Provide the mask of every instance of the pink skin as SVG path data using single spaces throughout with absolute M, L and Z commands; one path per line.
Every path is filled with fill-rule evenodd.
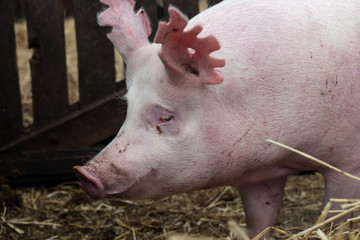
M 113 30 L 108 36 L 125 60 L 128 67 L 126 72 L 128 109 L 126 120 L 115 139 L 92 160 L 84 166 L 73 167 L 85 191 L 94 198 L 109 197 L 134 198 L 157 198 L 197 189 L 225 185 L 238 186 L 243 200 L 249 230 L 253 235 L 274 224 L 282 199 L 286 176 L 306 170 L 316 170 L 324 175 L 326 182 L 324 204 L 332 197 L 360 198 L 360 184 L 348 178 L 265 141 L 272 139 L 304 151 L 350 173 L 360 176 L 360 36 L 358 29 L 360 22 L 360 1 L 350 0 L 345 3 L 332 0 L 309 1 L 297 0 L 292 1 L 278 0 L 247 1 L 227 0 L 189 20 L 174 8 L 170 9 L 170 23 L 161 23 L 153 44 L 149 43 L 146 37 L 149 33 L 146 17 L 142 12 L 134 14 L 132 0 L 102 0 L 111 7 L 99 16 L 99 23 L 104 26 L 112 26 Z

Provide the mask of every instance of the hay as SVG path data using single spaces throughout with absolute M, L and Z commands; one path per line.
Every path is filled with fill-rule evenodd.
M 349 218 L 344 222 L 335 227 L 334 227 L 333 223 L 337 220 L 341 220 L 345 216 L 351 216 L 358 215 L 360 210 L 360 199 L 355 200 L 345 199 L 331 199 L 327 206 L 324 209 L 318 220 L 315 225 L 295 235 L 291 235 L 289 239 L 303 239 L 319 237 L 321 239 L 358 239 L 360 235 L 360 216 L 356 217 Z M 330 209 L 332 203 L 345 203 L 341 205 L 343 209 L 333 217 L 328 217 L 331 212 Z
M 172 196 L 158 201 L 135 201 L 108 199 L 94 201 L 81 190 L 79 184 L 75 182 L 68 182 L 57 186 L 41 187 L 22 187 L 15 190 L 4 184 L 0 187 L 0 239 L 104 239 L 212 239 L 224 240 L 229 239 L 244 239 L 239 234 L 244 232 L 245 223 L 243 210 L 239 194 L 236 188 L 230 187 L 222 187 L 209 190 L 195 191 L 191 193 Z M 302 231 L 312 226 L 320 214 L 321 200 L 323 193 L 323 177 L 319 174 L 308 174 L 310 175 L 290 176 L 285 189 L 285 196 L 278 220 L 277 229 L 286 229 L 286 231 L 275 230 L 274 239 L 284 239 L 284 232 L 294 234 Z M 322 230 L 327 234 L 327 230 Z M 355 206 L 349 205 L 350 208 Z
M 172 196 L 158 201 L 150 201 L 146 200 L 136 201 L 108 199 L 94 201 L 83 192 L 77 182 L 68 182 L 57 186 L 41 187 L 24 187 L 13 189 L 3 183 L 0 188 L 0 239 L 114 239 L 167 239 L 171 240 L 190 239 L 204 240 L 247 239 L 244 221 L 244 215 L 239 194 L 235 187 L 223 187 Z M 273 230 L 273 239 L 359 239 L 360 233 L 359 227 L 360 217 L 354 214 L 360 210 L 360 200 L 342 199 L 332 199 L 332 203 L 340 203 L 344 209 L 326 221 L 325 217 L 332 213 L 330 207 L 325 208 L 321 215 L 321 200 L 323 193 L 323 177 L 319 174 L 289 176 L 286 186 L 283 205 L 281 209 L 276 227 L 270 228 L 265 231 Z M 348 213 L 354 213 L 345 222 L 335 225 L 330 222 Z
M 151 201 L 101 200 L 95 201 L 85 195 L 77 183 L 65 183 L 55 187 L 43 188 L 21 188 L 14 190 L 12 194 L 20 196 L 22 203 L 12 204 L 10 199 L 2 200 L 0 216 L 0 238 L 9 239 L 46 239 L 50 238 L 57 239 L 165 239 L 171 234 L 176 232 L 205 234 L 209 231 L 217 237 L 226 237 L 226 221 L 230 217 L 240 221 L 243 216 L 237 191 L 229 187 L 221 188 L 210 191 L 198 191 L 189 195 L 183 194 L 163 199 L 157 202 Z M 214 199 L 218 199 L 215 204 Z M 220 199 L 217 198 L 222 195 Z

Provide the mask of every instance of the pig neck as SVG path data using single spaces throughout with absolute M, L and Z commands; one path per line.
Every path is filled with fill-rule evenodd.
M 262 114 L 263 110 L 253 116 L 253 112 L 258 108 L 252 104 L 248 107 L 243 99 L 246 96 L 236 86 L 236 82 L 227 79 L 229 82 L 217 87 L 208 87 L 206 91 L 201 105 L 204 106 L 203 116 L 204 124 L 204 141 L 208 143 L 208 148 L 204 151 L 213 153 L 211 163 L 214 167 L 214 179 L 210 179 L 210 185 L 234 184 L 244 183 L 247 181 L 252 181 L 249 176 L 257 171 L 257 175 L 262 176 L 263 179 L 274 177 L 275 174 L 280 176 L 289 174 L 289 171 L 283 171 L 287 167 L 278 166 L 274 167 L 275 163 L 286 157 L 280 150 L 267 150 L 268 144 L 265 140 L 270 137 L 268 130 L 261 126 L 266 120 L 266 116 Z M 260 179 L 254 175 L 253 181 Z M 295 172 L 292 168 L 288 170 Z M 230 175 L 232 179 L 228 179 Z

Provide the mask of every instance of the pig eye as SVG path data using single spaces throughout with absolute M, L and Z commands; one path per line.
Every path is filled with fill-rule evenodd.
M 174 135 L 177 133 L 176 129 L 174 126 L 173 116 L 169 116 L 168 115 L 164 116 L 160 116 L 160 118 L 158 124 L 157 123 L 156 128 L 159 134 L 161 134 L 163 133 L 169 136 Z
M 169 122 L 174 118 L 171 116 L 160 116 L 160 120 L 159 123 L 162 123 Z
M 149 115 L 148 124 L 149 122 L 150 126 L 155 128 L 159 134 L 164 134 L 164 136 L 172 136 L 176 135 L 179 131 L 179 128 L 175 120 L 175 115 L 174 111 L 165 108 L 158 105 L 154 105 L 150 110 L 151 111 Z

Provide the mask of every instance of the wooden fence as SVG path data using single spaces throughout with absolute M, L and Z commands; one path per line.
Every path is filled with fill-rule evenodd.
M 126 107 L 115 97 L 126 92 L 124 81 L 117 82 L 115 78 L 114 55 L 114 48 L 106 36 L 106 29 L 98 26 L 96 15 L 103 7 L 97 0 L 75 0 L 71 2 L 76 31 L 76 41 L 78 56 L 79 101 L 73 104 L 69 104 L 67 80 L 64 29 L 64 0 L 0 0 L 0 32 L 2 37 L 0 43 L 0 177 L 11 183 L 25 183 L 72 179 L 73 175 L 71 169 L 73 165 L 82 163 L 89 157 L 99 150 L 105 142 L 116 134 L 124 120 Z M 25 15 L 28 34 L 28 46 L 34 50 L 30 61 L 33 110 L 34 123 L 29 127 L 23 127 L 23 116 L 19 86 L 19 78 L 16 55 L 16 46 L 14 28 L 14 11 L 20 1 Z M 174 5 L 187 14 L 190 18 L 199 12 L 199 2 L 192 0 L 164 0 L 162 5 L 158 5 L 156 0 L 137 0 L 136 9 L 143 5 L 150 18 L 153 30 L 150 39 L 154 37 L 159 19 L 168 18 L 167 11 L 169 4 Z M 214 4 L 222 0 L 212 0 L 209 4 Z

